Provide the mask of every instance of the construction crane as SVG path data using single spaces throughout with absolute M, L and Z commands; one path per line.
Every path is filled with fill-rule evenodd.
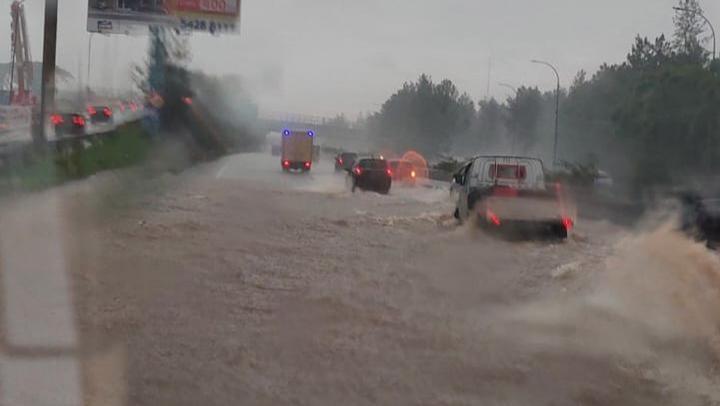
M 10 73 L 10 104 L 15 105 L 33 105 L 36 101 L 36 97 L 32 95 L 33 69 L 33 65 L 30 52 L 27 26 L 23 2 L 25 0 L 14 0 L 11 4 L 11 44 L 12 66 Z M 13 82 L 17 83 L 17 90 L 13 92 Z M 17 74 L 16 78 L 12 77 Z

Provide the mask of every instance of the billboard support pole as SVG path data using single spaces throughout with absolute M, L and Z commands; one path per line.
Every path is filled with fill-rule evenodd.
M 56 59 L 57 19 L 58 0 L 45 0 L 43 51 L 42 78 L 39 125 L 36 141 L 44 143 L 47 139 L 46 132 L 46 118 L 48 111 L 54 108 L 55 102 L 55 81 Z

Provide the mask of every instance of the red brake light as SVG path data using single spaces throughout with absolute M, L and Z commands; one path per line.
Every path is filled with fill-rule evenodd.
M 492 212 L 489 208 L 486 213 L 486 217 L 489 222 L 496 226 L 500 226 L 501 225 L 501 221 L 499 217 L 493 212 Z
M 289 167 L 290 166 L 290 162 L 286 160 L 287 161 L 283 161 L 282 165 L 285 167 Z
M 356 167 L 354 170 L 354 171 L 358 176 L 362 174 L 362 169 L 360 167 Z
M 112 111 L 109 107 L 105 107 L 103 110 L 103 114 L 107 117 L 113 116 L 112 115 Z
M 72 117 L 72 120 L 73 124 L 77 126 L 84 126 L 85 124 L 85 120 L 82 116 L 76 115 Z
M 305 168 L 308 168 L 308 170 L 311 166 L 311 162 L 305 162 L 304 164 Z
M 52 114 L 50 118 L 52 123 L 55 125 L 63 124 L 64 120 L 62 116 L 58 114 Z
M 191 97 L 183 97 L 182 100 L 186 105 L 192 105 L 193 103 L 193 101 Z
M 392 171 L 391 169 L 387 169 L 386 172 L 388 176 L 392 177 L 393 173 L 392 175 Z
M 91 115 L 95 115 L 97 113 L 96 109 L 92 106 L 88 106 L 87 108 L 87 112 Z
M 343 160 L 344 159 L 340 158 L 339 157 L 338 162 L 341 166 L 343 164 Z
M 570 231 L 574 226 L 574 221 L 569 217 L 563 217 L 562 222 L 566 230 Z

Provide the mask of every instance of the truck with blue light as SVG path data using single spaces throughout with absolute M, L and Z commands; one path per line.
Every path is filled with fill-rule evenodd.
M 313 159 L 315 133 L 311 130 L 298 131 L 285 129 L 282 133 L 282 143 L 281 164 L 283 171 L 289 172 L 294 170 L 297 171 L 306 172 L 311 171 Z

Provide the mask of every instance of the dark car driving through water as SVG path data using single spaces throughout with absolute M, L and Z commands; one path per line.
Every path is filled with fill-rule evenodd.
M 417 176 L 417 172 L 415 167 L 412 162 L 406 160 L 398 159 L 389 159 L 388 163 L 392 172 L 392 176 L 393 180 L 397 183 L 401 183 L 405 185 L 414 186 L 416 182 Z
M 352 169 L 355 162 L 359 154 L 348 152 L 342 152 L 336 156 L 335 161 L 335 171 L 341 171 L 345 170 L 348 171 Z
M 698 240 L 706 242 L 708 248 L 717 249 L 720 239 L 720 199 L 705 197 L 695 193 L 685 193 L 680 196 L 681 206 L 681 229 L 690 236 Z
M 353 193 L 358 188 L 362 190 L 377 192 L 381 194 L 388 194 L 392 184 L 392 171 L 387 161 L 379 158 L 359 158 L 355 164 L 349 174 Z

